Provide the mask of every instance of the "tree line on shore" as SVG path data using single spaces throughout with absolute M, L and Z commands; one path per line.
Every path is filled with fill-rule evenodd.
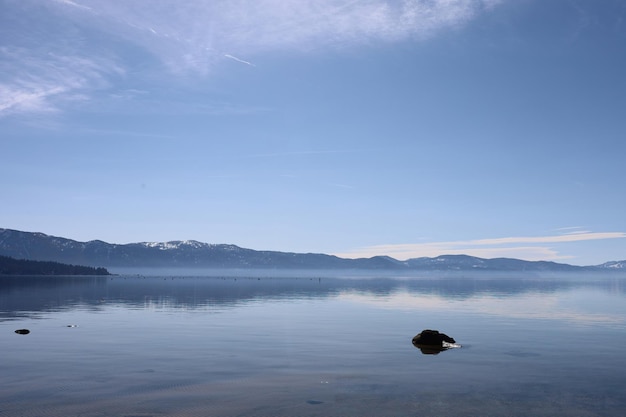
M 21 259 L 17 259 L 10 257 L 0 255 L 0 275 L 111 275 L 106 268 L 85 266 L 66 264 L 50 261 L 38 261 Z

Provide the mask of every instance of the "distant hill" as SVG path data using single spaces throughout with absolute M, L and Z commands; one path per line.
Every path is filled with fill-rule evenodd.
M 105 268 L 97 268 L 86 266 L 69 265 L 50 261 L 38 261 L 18 259 L 0 255 L 0 275 L 111 275 Z
M 92 266 L 117 267 L 244 268 L 326 269 L 399 270 L 481 270 L 504 271 L 564 271 L 613 270 L 624 267 L 626 261 L 608 263 L 598 266 L 583 267 L 544 261 L 535 262 L 506 258 L 486 259 L 463 255 L 446 255 L 433 258 L 418 258 L 401 261 L 385 256 L 356 259 L 346 259 L 331 255 L 310 253 L 297 253 L 270 251 L 258 251 L 229 244 L 211 244 L 190 240 L 153 243 L 145 242 L 126 244 L 111 244 L 98 240 L 83 242 L 43 234 L 6 229 L 0 229 L 0 255 L 39 261 L 50 261 Z
M 603 269 L 618 270 L 626 270 L 626 260 L 621 260 L 623 261 L 613 261 L 607 262 L 598 266 L 598 267 Z

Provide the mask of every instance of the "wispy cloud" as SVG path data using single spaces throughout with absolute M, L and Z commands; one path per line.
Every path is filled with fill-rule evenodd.
M 358 150 L 347 150 L 317 150 L 295 151 L 280 152 L 264 153 L 242 155 L 242 157 L 247 158 L 264 158 L 283 157 L 306 156 L 324 155 L 333 154 L 339 154 L 352 153 Z
M 125 71 L 113 61 L 100 57 L 89 58 L 81 56 L 60 55 L 56 53 L 50 52 L 42 56 L 34 53 L 26 48 L 19 48 L 1 47 L 0 55 L 5 63 L 11 62 L 18 63 L 9 69 L 7 64 L 0 67 L 5 71 L 0 82 L 0 116 L 13 113 L 36 112 L 54 112 L 58 110 L 60 104 L 85 100 L 85 93 L 107 86 L 107 78 L 114 74 L 120 75 Z
M 605 232 L 601 233 L 585 232 L 557 235 L 533 237 L 512 237 L 481 239 L 460 241 L 436 242 L 409 244 L 395 244 L 371 246 L 334 254 L 338 256 L 352 258 L 369 257 L 379 255 L 386 255 L 402 260 L 421 257 L 433 257 L 446 254 L 465 254 L 484 258 L 507 257 L 512 257 L 529 260 L 562 260 L 572 258 L 566 255 L 560 255 L 558 251 L 545 244 L 554 244 L 595 240 L 626 238 L 626 233 L 620 232 Z
M 255 67 L 255 65 L 250 62 L 246 61 L 229 54 L 224 54 L 224 57 L 228 58 L 233 60 L 250 66 Z
M 345 189 L 355 189 L 355 187 L 350 185 L 337 183 L 331 183 L 333 184 L 329 184 L 333 187 Z
M 347 46 L 375 41 L 396 41 L 409 38 L 424 39 L 442 30 L 462 25 L 481 12 L 494 6 L 503 0 L 412 0 L 400 2 L 389 0 L 356 1 L 352 0 L 233 0 L 226 2 L 208 2 L 200 0 L 189 0 L 182 3 L 170 0 L 136 1 L 132 2 L 84 0 L 81 4 L 89 6 L 98 16 L 102 26 L 127 35 L 130 41 L 140 44 L 178 71 L 184 69 L 203 72 L 219 58 L 219 51 L 235 50 L 250 54 L 279 49 L 316 50 L 336 46 Z M 136 31 L 142 31 L 163 38 L 157 43 L 153 37 L 137 36 Z M 130 32 L 122 30 L 123 26 L 134 29 Z M 239 60 L 230 54 L 222 53 L 226 57 Z
M 425 39 L 441 31 L 462 25 L 484 11 L 505 0 L 408 0 L 400 2 L 389 0 L 234 0 L 218 2 L 199 0 L 131 0 L 55 0 L 40 8 L 22 6 L 17 1 L 4 16 L 15 15 L 32 25 L 9 24 L 8 18 L 0 19 L 2 42 L 2 58 L 9 70 L 0 75 L 1 100 L 0 116 L 12 113 L 41 112 L 58 110 L 63 101 L 89 98 L 89 93 L 102 87 L 106 79 L 123 67 L 131 74 L 132 59 L 122 53 L 103 59 L 103 51 L 116 54 L 124 44 L 153 57 L 172 73 L 178 75 L 207 75 L 226 58 L 252 66 L 252 62 L 233 55 L 227 51 L 239 51 L 245 56 L 256 57 L 265 52 L 278 50 L 301 51 L 316 51 L 332 48 L 342 48 L 374 42 L 392 42 L 408 39 Z M 115 39 L 115 46 L 101 43 L 108 38 Z M 32 26 L 42 26 L 42 31 L 32 31 Z M 47 30 L 45 25 L 54 25 L 54 30 Z
M 91 8 L 78 3 L 70 0 L 54 0 L 59 3 L 86 10 L 91 10 Z
M 602 233 L 584 232 L 570 233 L 562 235 L 545 236 L 537 237 L 510 237 L 474 240 L 458 243 L 460 244 L 476 246 L 481 245 L 497 245 L 508 244 L 531 243 L 557 243 L 594 240 L 607 239 L 622 238 L 626 237 L 626 233 L 618 232 L 606 232 Z
M 587 233 L 591 233 L 590 231 L 580 226 L 572 226 L 570 227 L 564 227 L 556 229 L 555 231 L 559 233 L 566 234 L 572 234 Z

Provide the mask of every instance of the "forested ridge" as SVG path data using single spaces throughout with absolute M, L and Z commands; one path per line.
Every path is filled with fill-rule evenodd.
M 106 268 L 99 267 L 97 268 L 86 266 L 73 265 L 50 261 L 38 261 L 19 259 L 0 255 L 0 275 L 110 275 Z

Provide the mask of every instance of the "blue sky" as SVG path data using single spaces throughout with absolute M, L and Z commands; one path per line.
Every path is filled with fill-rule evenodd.
M 284 0 L 179 1 L 149 0 L 0 0 L 0 220 L 0 227 L 40 232 L 84 241 L 98 239 L 113 243 L 192 239 L 212 243 L 228 243 L 259 250 L 330 253 L 348 257 L 389 255 L 398 259 L 459 253 L 491 258 L 501 256 L 589 265 L 626 258 L 626 162 L 626 3 L 619 0 L 408 0 L 404 1 Z

